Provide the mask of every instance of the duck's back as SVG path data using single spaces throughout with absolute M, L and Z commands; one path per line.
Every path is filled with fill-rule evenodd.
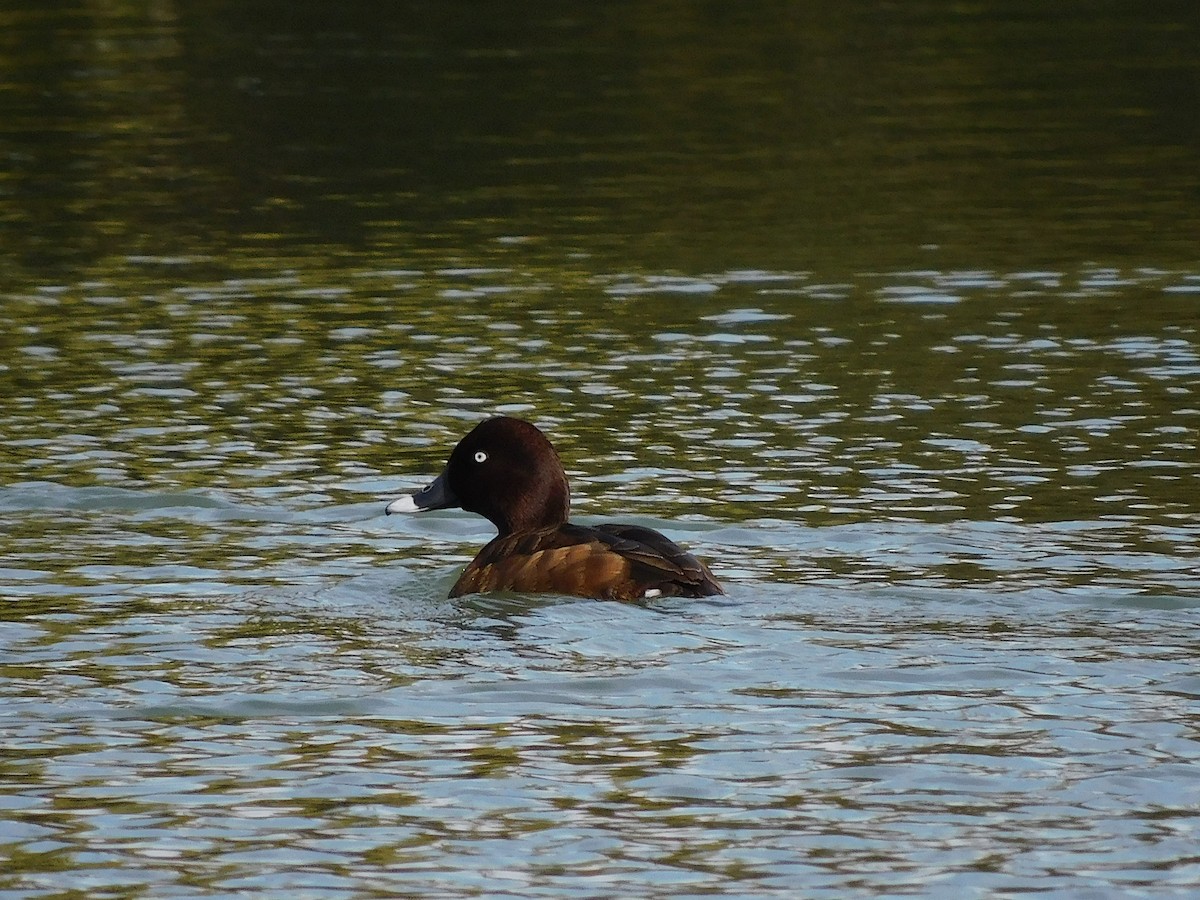
M 607 524 L 591 527 L 563 524 L 556 527 L 498 537 L 484 547 L 459 578 L 449 596 L 497 591 L 548 592 L 607 599 L 630 600 L 650 596 L 706 597 L 723 593 L 721 587 L 704 564 L 659 532 L 637 525 Z

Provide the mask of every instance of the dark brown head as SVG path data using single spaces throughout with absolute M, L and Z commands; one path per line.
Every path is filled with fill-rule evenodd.
M 417 494 L 401 497 L 387 507 L 387 513 L 459 507 L 482 515 L 494 523 L 502 535 L 559 525 L 567 520 L 569 508 L 569 486 L 559 458 L 550 441 L 533 425 L 517 418 L 497 417 L 482 422 L 460 441 L 451 454 L 445 470 L 433 483 Z

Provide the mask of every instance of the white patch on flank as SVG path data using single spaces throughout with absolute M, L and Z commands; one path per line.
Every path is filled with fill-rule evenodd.
M 649 589 L 644 592 L 643 597 L 646 598 L 653 598 L 658 597 L 662 595 L 662 591 L 659 589 Z
M 385 513 L 389 514 L 403 512 L 407 513 L 416 512 L 420 509 L 416 504 L 412 495 L 404 495 L 391 502 L 385 509 Z

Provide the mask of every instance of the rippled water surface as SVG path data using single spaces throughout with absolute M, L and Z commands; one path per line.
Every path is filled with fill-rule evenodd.
M 836 6 L 775 23 L 714 11 L 534 13 L 522 24 L 399 4 L 407 20 L 301 2 L 286 22 L 207 3 L 2 12 L 9 79 L 0 126 L 0 222 L 10 227 L 0 288 L 0 897 L 744 896 L 1191 896 L 1200 886 L 1200 265 L 1195 250 L 1197 155 L 1179 99 L 1195 88 L 1194 17 L 1043 19 L 1033 5 L 1010 1 L 995 11 L 881 6 L 879 23 Z M 498 411 L 535 420 L 556 442 L 572 480 L 575 518 L 655 526 L 711 562 L 726 597 L 624 604 L 548 596 L 445 597 L 460 568 L 493 533 L 485 520 L 460 512 L 384 517 L 384 501 L 436 474 L 458 436 Z M 1058 46 L 1063 29 L 1082 29 L 1089 41 Z

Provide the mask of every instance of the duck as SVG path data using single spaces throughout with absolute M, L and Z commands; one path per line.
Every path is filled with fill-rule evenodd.
M 549 439 L 532 423 L 507 415 L 482 420 L 455 446 L 442 473 L 421 491 L 401 496 L 385 506 L 387 515 L 459 508 L 484 516 L 497 528 L 497 534 L 464 569 L 449 593 L 450 597 L 493 592 L 548 593 L 624 601 L 661 597 L 697 598 L 724 594 L 723 588 L 704 563 L 655 529 L 631 524 L 580 525 L 569 522 L 570 488 L 560 457 Z

